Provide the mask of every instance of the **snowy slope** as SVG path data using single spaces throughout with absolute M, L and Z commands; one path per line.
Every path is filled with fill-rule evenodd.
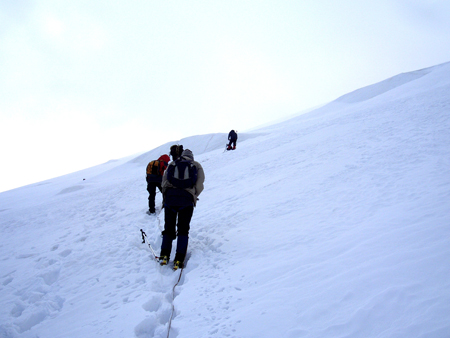
M 179 141 L 186 147 L 193 150 L 197 161 L 202 163 L 206 176 L 205 186 L 191 224 L 190 247 L 191 257 L 177 287 L 172 291 L 180 275 L 156 264 L 147 245 L 141 243 L 140 228 L 144 229 L 153 247 L 159 248 L 163 215 L 147 216 L 147 195 L 144 174 L 147 162 L 168 151 L 168 144 L 128 161 L 123 161 L 104 171 L 78 173 L 0 194 L 1 261 L 0 266 L 0 337 L 168 337 L 189 338 L 210 337 L 450 337 L 450 149 L 450 63 L 411 74 L 402 74 L 389 81 L 363 88 L 310 113 L 241 137 L 236 151 L 223 153 L 226 134 L 203 135 Z

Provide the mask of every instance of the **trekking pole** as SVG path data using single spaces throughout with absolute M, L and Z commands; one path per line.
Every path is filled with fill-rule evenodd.
M 142 243 L 143 245 L 146 241 L 147 238 L 147 243 L 154 256 L 154 257 L 157 261 L 159 257 L 158 257 L 148 240 L 147 236 L 143 230 L 141 229 L 140 229 L 142 237 Z

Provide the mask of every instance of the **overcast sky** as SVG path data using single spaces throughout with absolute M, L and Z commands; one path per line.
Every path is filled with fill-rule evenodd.
M 346 93 L 398 74 L 450 61 L 450 1 L 390 0 L 365 1 L 361 0 L 271 0 L 194 0 L 139 0 L 131 1 L 81 0 L 71 1 L 49 0 L 0 0 L 0 191 L 43 180 L 150 149 L 169 141 L 192 135 L 235 130 L 242 131 L 333 100 Z

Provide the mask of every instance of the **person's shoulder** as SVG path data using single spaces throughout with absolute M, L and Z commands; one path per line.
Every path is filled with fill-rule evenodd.
M 195 166 L 199 169 L 203 169 L 201 164 L 197 161 L 193 160 L 192 162 L 194 165 Z

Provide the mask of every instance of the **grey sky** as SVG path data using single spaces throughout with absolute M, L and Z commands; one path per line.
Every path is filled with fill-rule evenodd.
M 348 92 L 398 74 L 450 61 L 450 5 L 448 1 L 348 1 L 251 1 L 140 1 L 116 1 L 0 0 L 0 135 L 2 161 L 0 191 L 52 177 L 152 148 L 167 141 L 176 140 L 189 135 L 248 129 L 332 100 Z M 35 169 L 30 174 L 30 161 Z

